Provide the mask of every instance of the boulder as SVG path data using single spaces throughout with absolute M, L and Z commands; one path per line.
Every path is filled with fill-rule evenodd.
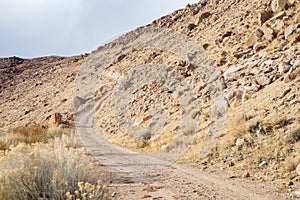
M 300 67 L 291 67 L 289 71 L 284 78 L 284 82 L 287 83 L 297 78 L 300 74 Z
M 271 83 L 271 79 L 263 74 L 260 74 L 257 78 L 257 83 L 261 86 L 269 85 Z
M 286 40 L 294 31 L 295 29 L 296 31 L 297 26 L 293 24 L 289 25 L 284 31 L 284 35 Z
M 240 78 L 240 74 L 241 74 L 240 70 L 241 70 L 245 67 L 232 67 L 230 68 L 226 71 L 224 72 L 223 76 L 226 82 L 227 81 L 234 81 L 239 79 Z
M 62 115 L 59 113 L 55 113 L 52 115 L 51 116 L 48 122 L 48 125 L 52 126 L 54 125 L 59 126 L 62 122 Z
M 284 62 L 278 65 L 278 72 L 282 75 L 288 72 L 292 66 L 288 63 Z
M 275 37 L 275 33 L 274 30 L 270 28 L 266 28 L 264 31 L 264 39 L 265 37 L 268 41 L 272 41 Z
M 271 4 L 272 11 L 275 12 L 279 12 L 285 9 L 285 7 L 287 4 L 288 3 L 287 0 L 273 0 Z
M 249 48 L 253 47 L 258 40 L 260 38 L 258 38 L 256 33 L 254 33 L 256 32 L 252 33 L 246 41 L 244 46 L 245 48 Z
M 261 26 L 268 20 L 273 16 L 273 12 L 270 10 L 266 10 L 261 12 L 260 12 L 258 16 L 259 25 Z
M 187 28 L 188 28 L 189 31 L 193 30 L 196 26 L 194 23 L 190 23 Z
M 253 47 L 254 52 L 257 52 L 267 47 L 268 45 L 268 43 L 266 42 L 258 42 L 260 43 L 256 43 Z
M 199 18 L 199 20 L 201 20 L 202 22 L 202 20 L 207 18 L 211 16 L 212 14 L 209 12 L 203 12 Z

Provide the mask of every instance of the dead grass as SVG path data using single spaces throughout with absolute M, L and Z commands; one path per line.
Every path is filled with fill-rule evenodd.
M 45 135 L 46 129 L 47 128 L 41 125 L 30 125 L 25 127 L 20 127 L 13 129 L 10 131 L 9 132 L 9 139 L 8 139 L 11 144 L 25 143 L 28 144 L 40 142 L 45 142 L 46 140 Z
M 30 126 L 20 127 L 16 128 L 9 131 L 0 138 L 0 150 L 6 150 L 10 148 L 10 146 L 15 146 L 21 143 L 29 144 L 40 143 L 38 142 L 47 143 L 57 137 L 62 138 L 63 135 L 66 134 L 64 130 L 58 127 L 50 127 L 48 128 L 44 126 L 40 125 L 28 125 Z M 71 144 L 69 145 L 72 146 L 77 146 L 77 144 Z M 71 141 L 74 143 L 74 139 Z

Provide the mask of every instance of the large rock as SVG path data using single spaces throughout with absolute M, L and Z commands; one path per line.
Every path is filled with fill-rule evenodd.
M 284 78 L 284 82 L 287 83 L 295 79 L 300 76 L 300 67 L 293 67 L 295 66 L 291 67 L 289 71 Z
M 253 47 L 258 40 L 259 38 L 257 33 L 256 33 L 257 31 L 253 32 L 252 32 L 248 39 L 246 41 L 244 45 L 245 48 L 249 48 Z
M 245 68 L 242 66 L 243 67 L 238 66 L 239 67 L 232 67 L 228 69 L 228 70 L 224 72 L 223 76 L 224 76 L 225 81 L 234 81 L 239 79 L 240 77 L 241 72 L 240 71 Z
M 259 25 L 261 26 L 268 20 L 273 16 L 273 12 L 270 10 L 266 10 L 261 12 L 260 12 L 258 16 Z
M 272 11 L 275 12 L 279 12 L 285 9 L 285 7 L 287 4 L 288 3 L 287 0 L 273 0 L 271 4 Z
M 62 115 L 59 113 L 55 113 L 52 115 L 51 116 L 48 122 L 48 125 L 52 126 L 54 125 L 59 126 L 62 122 Z
M 263 74 L 260 74 L 256 79 L 258 84 L 261 86 L 269 85 L 271 83 L 271 79 Z
M 282 75 L 288 72 L 292 66 L 293 65 L 291 65 L 288 63 L 284 62 L 278 65 L 278 72 Z
M 265 37 L 268 41 L 272 41 L 274 39 L 275 35 L 275 34 L 274 30 L 270 28 L 266 28 L 264 31 L 264 39 Z
M 265 42 L 260 42 L 255 44 L 253 47 L 254 52 L 257 52 L 261 50 L 266 48 L 267 47 L 269 43 L 264 41 Z
M 295 29 L 296 31 L 297 25 L 292 24 L 290 25 L 285 29 L 284 34 L 286 40 L 294 31 Z

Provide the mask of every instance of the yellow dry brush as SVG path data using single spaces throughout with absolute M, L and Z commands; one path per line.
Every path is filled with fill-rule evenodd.
M 100 174 L 91 162 L 91 158 L 87 156 L 85 151 L 82 149 L 67 148 L 60 138 L 49 144 L 42 143 L 28 144 L 20 144 L 5 152 L 0 159 L 0 200 L 17 199 L 103 199 L 103 185 L 98 181 L 100 177 L 96 174 Z

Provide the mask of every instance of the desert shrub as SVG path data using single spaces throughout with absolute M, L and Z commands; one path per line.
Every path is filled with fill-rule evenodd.
M 5 156 L 0 158 L 0 189 L 1 199 L 66 199 L 68 194 L 75 193 L 79 182 L 89 182 L 95 190 L 89 191 L 89 194 L 96 199 L 101 199 L 103 195 L 103 188 L 97 181 L 100 177 L 95 174 L 99 174 L 91 163 L 90 157 L 88 157 L 82 149 L 78 149 L 66 148 L 64 144 L 57 139 L 53 142 L 55 143 L 47 144 L 38 143 L 29 145 L 27 144 L 20 144 L 8 151 Z
M 58 139 L 62 141 L 60 142 L 63 142 L 64 146 L 68 148 L 77 148 L 81 147 L 81 144 L 78 138 L 75 134 L 63 134 L 61 138 L 56 138 L 57 141 Z
M 53 127 L 48 128 L 46 132 L 45 131 L 45 135 L 46 139 L 53 139 L 57 137 L 61 138 L 64 133 L 63 129 L 62 129 L 58 127 L 55 126 Z

